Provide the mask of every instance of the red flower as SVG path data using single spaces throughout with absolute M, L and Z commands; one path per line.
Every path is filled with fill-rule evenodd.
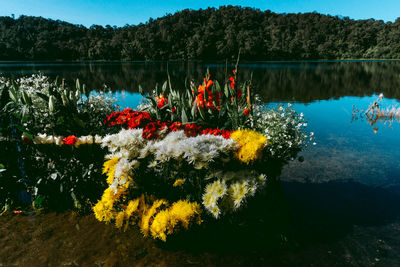
M 248 109 L 244 109 L 243 113 L 245 113 L 243 114 L 247 116 L 249 114 L 249 110 Z
M 173 123 L 169 126 L 169 130 L 172 131 L 177 131 L 183 128 L 181 127 L 183 126 L 181 122 L 175 122 Z
M 144 130 L 142 134 L 142 137 L 145 139 L 154 139 L 158 137 L 158 134 L 154 131 L 152 131 Z
M 168 103 L 168 99 L 164 97 L 165 96 L 161 94 L 158 98 L 156 95 L 156 99 L 158 103 L 157 106 L 160 109 L 166 104 Z
M 236 84 L 236 78 L 232 76 L 229 78 L 229 81 L 231 81 L 230 86 L 233 90 L 234 89 Z
M 153 132 L 157 130 L 157 127 L 156 122 L 151 122 L 149 123 L 145 126 L 144 131 L 148 131 Z
M 199 131 L 201 130 L 201 126 L 197 126 L 196 124 L 192 123 L 190 124 L 186 124 L 185 126 L 185 130 L 184 128 L 186 136 L 190 137 L 195 136 L 196 136 Z
M 74 145 L 77 141 L 77 137 L 73 135 L 71 135 L 63 139 L 63 142 L 67 145 Z

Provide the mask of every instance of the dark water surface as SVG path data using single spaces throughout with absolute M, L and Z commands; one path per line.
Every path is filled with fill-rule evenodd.
M 337 262 L 354 266 L 400 266 L 399 252 L 400 244 L 398 238 L 400 234 L 400 124 L 395 120 L 392 125 L 379 123 L 372 126 L 365 120 L 352 121 L 353 104 L 360 109 L 367 108 L 382 92 L 385 96 L 382 103 L 383 107 L 400 104 L 400 61 L 333 61 L 331 62 L 273 62 L 241 63 L 239 67 L 239 79 L 249 79 L 253 74 L 253 85 L 265 103 L 293 103 L 296 110 L 303 113 L 308 120 L 308 130 L 314 132 L 316 137 L 316 145 L 310 145 L 301 155 L 305 158 L 304 162 L 294 161 L 284 168 L 282 175 L 283 194 L 291 209 L 292 230 L 296 240 L 304 245 L 299 261 L 301 266 L 312 263 L 324 263 L 314 261 L 319 257 L 333 257 L 331 263 Z M 152 90 L 157 82 L 161 84 L 167 77 L 167 68 L 170 73 L 173 85 L 183 88 L 185 76 L 200 82 L 208 67 L 212 76 L 222 82 L 233 68 L 233 64 L 193 62 L 189 63 L 173 62 L 118 62 L 38 63 L 0 62 L 0 71 L 3 75 L 16 77 L 40 72 L 51 77 L 60 76 L 70 83 L 77 77 L 92 89 L 100 89 L 105 84 L 114 91 L 126 91 L 125 96 L 120 105 L 135 107 L 140 101 L 140 96 L 136 93 L 139 83 L 146 90 Z M 284 257 L 296 257 L 295 253 Z M 295 259 L 290 263 L 297 263 Z

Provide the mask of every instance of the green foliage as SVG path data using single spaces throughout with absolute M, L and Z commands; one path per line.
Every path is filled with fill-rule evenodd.
M 77 135 L 100 134 L 105 132 L 103 121 L 106 115 L 116 110 L 116 100 L 109 95 L 102 93 L 89 95 L 85 86 L 81 86 L 78 79 L 74 88 L 68 88 L 61 84 L 56 80 L 52 83 L 47 77 L 40 75 L 34 75 L 31 77 L 26 77 L 15 80 L 8 80 L 3 77 L 0 81 L 0 86 L 9 93 L 8 103 L 4 104 L 2 107 L 4 114 L 12 114 L 19 123 L 19 130 L 34 134 L 42 133 L 62 135 L 66 136 L 73 134 Z M 7 99 L 1 102 L 7 102 Z
M 93 25 L 89 28 L 60 21 L 51 20 L 38 17 L 22 16 L 17 19 L 9 17 L 0 17 L 0 60 L 33 60 L 37 59 L 90 60 L 157 60 L 180 59 L 231 59 L 242 47 L 242 59 L 251 60 L 319 59 L 372 58 L 400 58 L 400 20 L 385 23 L 381 20 L 354 20 L 347 17 L 329 16 L 316 13 L 294 14 L 277 14 L 269 10 L 263 11 L 257 9 L 232 6 L 223 6 L 218 9 L 212 8 L 201 10 L 185 10 L 136 26 L 130 25 L 119 27 Z
M 244 112 L 250 110 L 247 101 L 248 93 L 247 88 L 251 83 L 247 81 L 240 85 L 233 83 L 228 79 L 224 84 L 224 89 L 222 89 L 219 81 L 211 81 L 209 72 L 208 71 L 202 83 L 198 85 L 193 81 L 186 84 L 184 89 L 174 89 L 169 78 L 160 89 L 157 85 L 150 96 L 141 92 L 148 101 L 142 108 L 149 113 L 152 117 L 162 121 L 179 122 L 183 124 L 193 123 L 208 128 L 229 129 L 227 130 L 249 127 L 249 115 Z M 236 73 L 230 77 L 236 81 Z
M 56 81 L 52 82 L 46 77 L 39 74 L 14 80 L 0 77 L 0 101 L 1 105 L 0 128 L 0 162 L 4 164 L 0 171 L 0 206 L 24 206 L 32 204 L 35 209 L 45 208 L 55 210 L 73 208 L 83 210 L 88 210 L 104 189 L 105 183 L 101 173 L 102 163 L 105 151 L 97 145 L 82 145 L 78 148 L 67 146 L 61 147 L 54 145 L 32 145 L 32 139 L 40 133 L 50 135 L 58 135 L 62 136 L 75 135 L 79 136 L 95 134 L 105 135 L 107 131 L 103 123 L 106 116 L 116 110 L 116 100 L 109 95 L 103 93 L 89 94 L 85 86 L 81 86 L 77 79 L 75 88 L 70 89 Z M 25 140 L 20 140 L 22 134 Z
M 31 157 L 25 157 L 25 170 L 30 179 L 27 183 L 27 187 L 30 192 L 34 207 L 37 209 L 43 208 L 53 210 L 75 209 L 88 211 L 93 204 L 97 201 L 106 184 L 101 173 L 103 160 L 106 152 L 97 145 L 82 145 L 77 148 L 68 146 L 44 145 L 36 145 L 34 146 L 24 146 L 24 154 Z

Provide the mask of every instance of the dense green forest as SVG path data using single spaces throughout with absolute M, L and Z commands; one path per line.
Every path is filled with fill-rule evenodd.
M 204 59 L 208 60 L 231 59 L 241 50 L 241 59 L 252 60 L 324 59 L 385 58 L 400 58 L 400 17 L 394 22 L 385 23 L 380 20 L 354 20 L 347 17 L 329 16 L 316 13 L 294 14 L 281 14 L 250 8 L 231 6 L 223 6 L 218 9 L 212 8 L 196 10 L 184 10 L 155 20 L 151 19 L 145 24 L 117 27 L 93 25 L 89 28 L 57 20 L 45 19 L 41 17 L 20 16 L 16 19 L 9 17 L 0 17 L 0 60 L 162 60 L 185 59 Z

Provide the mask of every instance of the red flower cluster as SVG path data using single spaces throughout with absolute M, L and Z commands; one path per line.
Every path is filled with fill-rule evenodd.
M 130 108 L 127 108 L 126 110 L 113 112 L 112 114 L 108 115 L 104 123 L 108 126 L 120 125 L 124 126 L 125 124 L 128 129 L 140 128 L 143 128 L 148 123 L 152 120 L 148 112 L 134 111 Z
M 138 111 L 134 111 L 129 108 L 122 111 L 114 112 L 108 116 L 104 123 L 108 126 L 120 125 L 129 129 L 143 128 L 143 132 L 142 137 L 146 139 L 155 139 L 159 137 L 159 132 L 166 129 L 166 132 L 171 132 L 181 130 L 185 131 L 186 136 L 191 137 L 199 135 L 209 134 L 218 136 L 222 136 L 226 139 L 230 137 L 231 132 L 226 130 L 214 129 L 202 129 L 202 127 L 197 125 L 193 123 L 183 125 L 182 122 L 173 122 L 172 124 L 168 122 L 162 122 L 158 120 L 153 120 L 148 112 L 144 112 Z
M 77 137 L 73 135 L 71 135 L 63 139 L 64 144 L 69 145 L 75 145 L 75 144 L 77 141 Z
M 236 97 L 238 100 L 241 96 L 242 94 L 242 91 L 241 90 L 237 88 L 236 87 L 237 78 L 236 75 L 237 71 L 235 68 L 233 71 L 233 76 L 232 76 L 229 78 L 230 84 L 229 84 L 232 89 L 235 89 L 236 88 Z M 233 97 L 231 97 L 231 101 L 233 101 Z
M 205 107 L 213 109 L 213 110 L 220 109 L 220 98 L 222 97 L 222 93 L 220 93 L 216 92 L 215 96 L 214 96 L 213 97 L 213 92 L 209 87 L 213 84 L 214 84 L 212 80 L 209 80 L 209 77 L 204 79 L 204 83 L 203 85 L 199 85 L 198 90 L 198 94 L 195 100 L 198 108 L 200 107 L 203 108 Z M 213 103 L 214 97 L 215 97 L 215 104 L 216 102 L 217 107 L 215 107 Z M 205 91 L 207 91 L 207 99 L 204 98 Z
M 160 109 L 165 105 L 168 103 L 168 99 L 163 96 L 165 95 L 161 94 L 158 98 L 158 96 L 155 97 L 157 101 L 157 107 Z
M 207 128 L 207 129 L 202 130 L 201 134 L 203 135 L 210 134 L 208 135 L 221 136 L 225 138 L 225 139 L 229 139 L 232 132 L 232 131 L 217 129 L 211 129 Z

